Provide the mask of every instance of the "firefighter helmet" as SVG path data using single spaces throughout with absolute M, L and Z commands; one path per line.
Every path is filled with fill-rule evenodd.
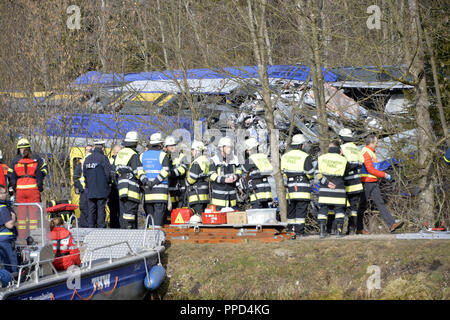
M 259 146 L 259 145 L 258 141 L 254 138 L 250 138 L 246 140 L 245 139 L 245 144 L 246 150 L 250 150 L 258 146 Z
M 302 134 L 297 134 L 293 136 L 292 140 L 291 145 L 300 145 L 306 143 L 308 141 L 306 137 Z
M 176 138 L 173 136 L 167 136 L 164 142 L 164 146 L 169 146 L 176 145 L 177 143 Z
M 150 145 L 153 145 L 163 143 L 162 133 L 158 132 L 153 134 L 150 137 Z
M 191 146 L 191 149 L 199 151 L 202 151 L 206 149 L 204 143 L 200 141 L 194 141 Z
M 138 132 L 134 131 L 131 131 L 127 133 L 124 140 L 126 142 L 138 142 L 139 140 Z
M 30 148 L 31 146 L 29 140 L 25 139 L 26 138 L 22 138 L 18 141 L 17 145 L 17 149 L 24 148 Z

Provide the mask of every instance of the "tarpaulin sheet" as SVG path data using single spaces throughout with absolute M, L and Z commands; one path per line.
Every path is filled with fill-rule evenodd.
M 75 84 L 80 85 L 86 85 L 101 84 L 105 85 L 115 83 L 125 83 L 143 80 L 160 80 L 183 79 L 185 74 L 180 70 L 169 70 L 161 72 L 157 71 L 136 73 L 103 73 L 94 71 L 90 71 L 80 76 L 75 80 Z M 259 79 L 258 66 L 243 66 L 241 67 L 230 67 L 209 69 L 205 68 L 195 69 L 190 69 L 186 70 L 186 79 L 211 79 L 226 78 L 255 79 Z M 305 81 L 311 78 L 309 76 L 310 69 L 308 66 L 296 65 L 269 65 L 267 68 L 268 77 L 273 78 L 289 80 Z M 325 81 L 332 82 L 337 80 L 337 76 L 329 70 L 322 68 Z

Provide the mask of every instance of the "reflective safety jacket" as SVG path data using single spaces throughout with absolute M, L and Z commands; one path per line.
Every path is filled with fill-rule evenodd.
M 281 160 L 280 167 L 283 173 L 286 183 L 287 190 L 286 199 L 293 200 L 311 200 L 311 185 L 309 180 L 313 178 L 314 170 L 310 156 L 302 150 L 292 150 L 282 155 Z
M 47 164 L 43 158 L 42 158 L 33 152 L 31 158 L 37 162 L 39 170 L 41 173 L 43 179 L 45 178 L 48 173 L 48 168 Z M 17 154 L 12 161 L 10 166 L 7 172 L 11 175 L 13 173 L 15 165 L 22 159 L 22 155 L 21 154 Z
M 328 188 L 328 183 L 320 183 L 318 203 L 326 205 L 339 205 L 346 206 L 346 195 L 344 179 L 348 171 L 348 166 L 346 158 L 337 153 L 327 153 L 318 157 L 318 170 L 320 174 L 336 185 L 335 189 Z
M 9 168 L 6 164 L 0 163 L 0 185 L 3 185 L 7 190 L 8 188 L 8 176 Z
M 385 178 L 385 173 L 377 169 L 378 164 L 377 163 L 377 158 L 375 152 L 375 150 L 368 146 L 365 146 L 361 152 L 364 158 L 364 163 L 361 169 L 361 182 L 376 182 L 380 178 Z
M 145 203 L 162 202 L 168 202 L 168 177 L 171 167 L 171 163 L 168 154 L 161 150 L 154 149 L 150 149 L 141 154 L 140 158 L 146 178 L 155 183 L 156 183 L 151 189 L 144 186 L 144 199 Z
M 0 170 L 0 187 L 2 187 L 6 189 L 7 191 L 8 189 L 7 183 L 6 176 L 3 171 L 4 170 Z
M 72 265 L 79 265 L 81 264 L 79 248 L 76 246 L 72 236 L 70 232 L 66 228 L 62 227 L 55 227 L 51 232 L 52 246 L 55 254 L 55 258 L 53 262 L 54 267 L 58 270 L 64 270 L 68 269 Z
M 22 190 L 39 190 L 41 193 L 43 190 L 43 177 L 41 172 L 38 168 L 38 162 L 33 159 L 24 159 L 26 158 L 20 160 L 15 164 L 13 174 L 12 173 L 11 185 L 13 189 L 19 192 Z
M 187 169 L 189 165 L 184 154 L 180 153 L 176 158 L 169 157 L 172 163 L 171 172 L 168 179 L 169 183 L 169 191 L 171 202 L 174 203 L 180 201 L 180 195 L 185 192 L 185 178 Z
M 7 241 L 16 240 L 17 236 L 17 230 L 15 226 L 13 229 L 8 229 L 4 224 L 11 220 L 12 219 L 11 214 L 12 210 L 9 206 L 4 203 L 6 202 L 0 202 L 0 241 Z
M 242 167 L 243 172 L 248 174 L 249 181 L 248 181 L 250 193 L 250 202 L 263 201 L 272 201 L 272 194 L 270 186 L 267 177 L 271 175 L 273 168 L 266 154 L 261 153 L 251 154 Z
M 239 179 L 242 174 L 242 171 L 239 165 L 237 157 L 233 156 L 232 160 L 228 162 L 223 161 L 217 154 L 211 159 L 210 168 L 210 180 L 212 183 L 212 187 L 211 204 L 215 205 L 219 207 L 228 207 L 226 206 L 235 207 L 237 204 L 237 196 L 236 183 Z M 233 183 L 225 183 L 225 179 L 229 176 L 233 175 L 237 175 L 237 180 Z
M 352 142 L 341 144 L 341 148 L 343 155 L 347 160 L 349 167 L 348 174 L 344 178 L 346 192 L 350 194 L 362 192 L 363 188 L 361 180 L 360 170 L 364 162 L 364 158 L 361 152 L 357 146 Z
M 209 170 L 209 163 L 208 158 L 204 155 L 200 155 L 192 162 L 186 175 L 188 204 L 191 205 L 199 203 L 209 203 L 209 184 L 208 180 Z
M 119 195 L 119 199 L 127 199 L 134 202 L 140 202 L 140 179 L 145 176 L 139 156 L 135 150 L 129 147 L 125 147 L 119 151 L 115 159 L 114 164 L 116 172 Z M 123 218 L 135 219 L 134 215 L 130 215 L 131 216 Z
M 73 174 L 73 179 L 74 187 L 81 191 L 82 192 L 85 188 L 86 187 L 85 182 L 85 178 L 83 174 L 83 166 L 87 156 L 91 154 L 89 153 L 84 157 L 80 159 L 74 169 Z

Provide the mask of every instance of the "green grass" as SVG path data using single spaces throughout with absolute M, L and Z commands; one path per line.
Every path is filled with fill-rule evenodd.
M 411 299 L 450 299 L 450 241 L 414 240 L 398 240 L 382 241 L 378 240 L 350 241 L 287 241 L 269 244 L 254 242 L 235 244 L 174 244 L 167 249 L 163 257 L 168 276 L 160 289 L 151 297 L 161 299 L 229 299 L 233 300 L 260 299 Z M 378 266 L 381 271 L 381 288 L 368 292 L 366 282 L 370 275 L 366 269 L 372 265 Z

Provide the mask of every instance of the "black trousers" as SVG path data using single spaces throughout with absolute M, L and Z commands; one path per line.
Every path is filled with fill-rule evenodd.
M 111 187 L 111 191 L 108 200 L 108 205 L 110 213 L 110 223 L 109 227 L 112 228 L 120 228 L 120 208 L 118 192 L 117 186 L 114 183 Z
M 305 229 L 305 221 L 307 213 L 307 209 L 309 204 L 309 201 L 290 200 L 287 205 L 287 215 L 288 223 L 293 225 L 295 234 L 303 234 Z M 293 223 L 289 223 L 290 220 Z
M 269 208 L 269 204 L 268 206 L 269 201 L 266 201 L 258 200 L 256 201 L 255 201 L 251 203 L 252 207 L 252 209 L 258 209 Z
M 87 227 L 90 228 L 105 228 L 106 226 L 105 220 L 106 218 L 106 213 L 105 209 L 106 205 L 106 198 L 91 198 L 93 199 L 88 199 L 88 207 L 89 211 L 87 219 Z
M 190 207 L 193 211 L 194 214 L 198 214 L 201 215 L 205 210 L 208 204 L 206 203 L 195 203 L 197 204 L 190 205 Z
M 335 218 L 336 224 L 343 224 L 345 219 L 344 220 L 345 214 L 345 205 L 330 205 L 320 204 L 320 208 L 318 214 L 327 217 L 327 219 L 319 220 L 319 223 L 324 223 L 329 220 Z M 330 216 L 327 212 L 334 211 L 334 215 L 330 215 L 334 218 L 330 218 Z M 328 226 L 332 227 L 331 226 L 328 222 L 327 225 Z M 340 217 L 335 217 L 338 216 Z
M 128 199 L 124 198 L 119 200 L 120 214 L 120 228 L 125 229 L 137 229 L 137 222 L 138 217 L 137 216 L 139 204 L 138 202 L 130 201 Z
M 357 216 L 357 230 L 363 230 L 364 228 L 363 222 L 364 214 L 368 206 L 368 200 L 370 199 L 374 202 L 376 206 L 379 211 L 382 218 L 390 229 L 395 222 L 395 221 L 391 214 L 385 205 L 381 195 L 381 191 L 377 182 L 368 182 L 363 184 L 364 191 L 361 195 Z
M 164 217 L 166 216 L 167 206 L 167 202 L 155 202 L 153 203 L 144 203 L 144 210 L 147 217 L 150 213 L 151 214 L 154 220 L 155 227 L 156 226 L 160 226 L 162 227 L 165 221 Z M 148 224 L 151 225 L 151 219 Z
M 361 195 L 362 197 L 363 192 L 358 192 L 360 193 L 355 193 L 347 194 L 348 201 L 350 204 L 350 206 L 346 208 L 346 212 L 348 217 L 349 217 L 348 224 L 348 228 L 351 229 L 355 229 L 356 227 L 355 223 L 357 222 L 357 218 L 363 220 L 354 215 L 358 215 L 358 208 L 360 201 Z
M 84 191 L 80 193 L 79 201 L 80 217 L 78 223 L 80 228 L 87 228 L 88 226 L 88 217 L 89 213 L 88 200 L 88 193 L 87 189 L 84 189 Z

